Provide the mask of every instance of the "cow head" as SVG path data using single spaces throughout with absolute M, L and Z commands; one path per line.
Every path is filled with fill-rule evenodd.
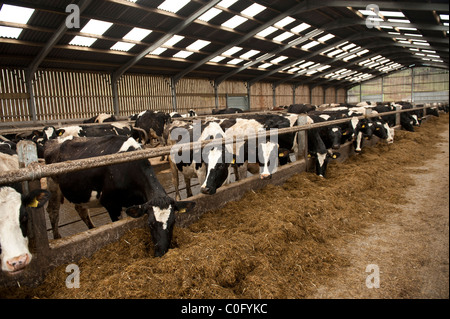
M 333 150 L 336 150 L 340 148 L 342 138 L 343 134 L 341 128 L 337 126 L 333 126 L 328 128 L 328 135 L 332 143 L 331 146 Z
M 175 212 L 185 212 L 191 209 L 195 206 L 195 202 L 178 202 L 168 197 L 162 197 L 158 198 L 155 198 L 144 204 L 130 207 L 126 211 L 127 215 L 136 218 L 143 216 L 144 214 L 148 214 L 148 223 L 152 239 L 155 249 L 155 257 L 162 257 L 169 249 L 173 234 L 173 229 L 175 222 Z
M 41 208 L 49 199 L 50 193 L 44 190 L 35 190 L 24 196 L 11 187 L 2 187 L 0 190 L 0 251 L 1 267 L 3 271 L 9 274 L 16 274 L 20 272 L 31 262 L 32 256 L 28 249 L 27 226 L 28 216 L 27 207 Z
M 325 177 L 326 175 L 327 167 L 330 159 L 336 159 L 340 157 L 340 153 L 336 152 L 332 152 L 328 150 L 324 152 L 310 153 L 309 156 L 310 157 L 315 159 L 315 166 L 316 174 L 321 177 Z
M 394 129 L 390 128 L 388 124 L 380 120 L 377 120 L 373 121 L 373 131 L 374 135 L 381 139 L 385 140 L 390 144 L 394 142 Z
M 278 144 L 270 141 L 266 141 L 268 142 L 258 144 L 258 155 L 260 167 L 260 179 L 271 179 L 277 168 L 279 159 L 279 153 Z
M 206 158 L 207 170 L 207 174 L 204 182 L 200 189 L 203 194 L 211 195 L 215 194 L 218 188 L 224 184 L 228 177 L 228 172 L 230 164 L 226 162 L 224 148 L 222 147 L 215 147 L 210 150 Z M 235 159 L 232 160 L 235 161 Z

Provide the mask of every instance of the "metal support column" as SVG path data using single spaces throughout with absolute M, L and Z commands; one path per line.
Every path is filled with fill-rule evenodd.
M 116 116 L 120 116 L 120 111 L 118 95 L 118 80 L 115 80 L 112 74 L 111 77 L 111 84 L 113 97 L 113 101 L 114 115 Z
M 173 112 L 177 112 L 177 103 L 176 88 L 177 82 L 172 76 L 170 83 L 172 98 L 172 106 Z

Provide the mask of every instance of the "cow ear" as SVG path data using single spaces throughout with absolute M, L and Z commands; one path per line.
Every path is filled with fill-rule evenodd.
M 27 195 L 23 197 L 22 201 L 25 206 L 35 208 L 39 208 L 43 207 L 50 197 L 50 192 L 46 191 L 47 190 L 37 189 L 39 190 L 34 190 L 32 191 Z
M 136 218 L 138 218 L 144 215 L 145 211 L 140 204 L 135 206 L 130 207 L 126 210 L 126 214 L 131 217 Z
M 56 135 L 58 136 L 62 136 L 65 132 L 65 130 L 63 129 L 60 129 L 56 130 Z
M 329 155 L 332 159 L 336 159 L 340 157 L 342 155 L 338 152 L 334 152 L 333 154 L 329 154 Z
M 178 212 L 178 213 L 182 214 L 190 211 L 195 207 L 196 203 L 192 201 L 180 201 L 175 203 L 175 208 Z

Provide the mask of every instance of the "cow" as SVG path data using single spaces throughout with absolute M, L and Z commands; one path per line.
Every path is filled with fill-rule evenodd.
M 62 193 L 70 202 L 81 205 L 87 208 L 93 206 L 103 206 L 108 212 L 112 221 L 118 221 L 122 208 L 126 208 L 126 214 L 134 218 L 148 214 L 148 222 L 152 239 L 155 246 L 155 257 L 161 257 L 166 253 L 170 246 L 175 220 L 175 212 L 191 209 L 195 206 L 195 202 L 180 202 L 169 197 L 157 178 L 151 165 L 148 159 L 89 169 L 79 172 L 62 174 L 53 178 L 58 184 Z M 122 153 L 141 149 L 140 145 L 131 137 L 110 135 L 102 137 L 69 139 L 61 143 L 54 140 L 47 143 L 45 147 L 45 160 L 47 164 L 62 162 L 105 155 Z
M 243 113 L 243 110 L 242 110 L 238 108 L 228 108 L 224 109 L 213 109 L 212 112 L 213 115 L 233 114 L 239 113 Z
M 390 115 L 382 115 L 382 113 L 390 112 L 399 109 L 399 110 L 409 108 L 409 106 L 392 103 L 391 105 L 378 105 L 372 109 L 380 114 L 382 119 L 387 122 L 390 127 L 396 126 L 396 114 Z M 400 113 L 400 124 L 402 128 L 410 132 L 414 132 L 414 126 L 419 126 L 419 122 L 416 116 L 412 115 L 408 112 Z M 412 104 L 411 107 L 412 109 Z
M 158 143 L 164 146 L 165 144 L 163 139 L 163 135 L 165 127 L 170 124 L 171 120 L 170 114 L 163 112 L 149 110 L 138 113 L 134 127 L 134 128 L 138 128 L 144 131 L 147 135 L 147 141 L 140 141 L 144 144 L 149 143 L 154 146 L 158 146 Z M 155 144 L 152 143 L 152 139 L 155 139 L 159 142 Z
M 309 112 L 314 111 L 317 109 L 317 106 L 309 104 L 293 104 L 289 106 L 287 111 L 288 113 L 301 114 L 305 114 Z
M 97 124 L 112 122 L 116 122 L 117 120 L 117 119 L 114 115 L 110 114 L 102 113 L 89 119 L 84 120 L 83 122 L 84 124 L 91 123 L 99 123 Z
M 231 160 L 227 164 L 224 160 L 221 166 L 216 166 L 220 158 L 225 155 L 223 146 L 217 146 L 211 149 L 207 147 L 201 153 L 190 150 L 179 150 L 177 147 L 172 147 L 172 151 L 169 159 L 172 175 L 172 181 L 175 188 L 176 199 L 180 199 L 179 184 L 179 173 L 182 173 L 185 181 L 187 197 L 193 196 L 192 192 L 190 180 L 197 177 L 201 188 L 202 192 L 210 195 L 215 194 L 216 190 L 228 180 L 229 176 L 229 167 Z M 168 145 L 184 144 L 194 142 L 204 141 L 217 138 L 222 138 L 226 135 L 219 124 L 219 119 L 210 118 L 205 121 L 197 121 L 193 123 L 178 121 L 173 122 L 165 131 L 165 135 Z M 184 151 L 183 155 L 178 153 Z
M 32 259 L 32 255 L 29 250 L 28 245 L 27 228 L 28 216 L 27 207 L 42 208 L 48 200 L 50 195 L 48 191 L 41 189 L 34 190 L 25 195 L 22 191 L 20 183 L 15 183 L 10 185 L 0 185 L 0 253 L 1 267 L 2 271 L 11 275 L 15 275 L 23 271 Z M 11 147 L 9 143 L 0 143 L 0 172 L 4 172 L 19 169 L 19 164 L 16 152 Z
M 193 110 L 191 109 L 185 114 L 181 114 L 177 112 L 174 112 L 170 113 L 171 120 L 172 119 L 182 118 L 197 117 L 197 113 Z

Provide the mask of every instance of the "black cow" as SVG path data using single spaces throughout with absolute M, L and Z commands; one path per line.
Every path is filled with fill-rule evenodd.
M 168 251 L 172 236 L 175 219 L 175 212 L 192 207 L 196 204 L 192 202 L 178 202 L 170 198 L 157 179 L 152 167 L 148 160 L 136 161 L 85 170 L 80 172 L 62 174 L 54 178 L 58 184 L 64 197 L 73 203 L 83 205 L 99 204 L 107 209 L 112 221 L 118 220 L 123 207 L 129 207 L 125 212 L 130 216 L 136 218 L 148 213 L 148 222 L 155 247 L 155 256 L 162 256 Z M 51 141 L 46 144 L 45 151 L 45 159 L 47 164 L 55 163 L 137 150 L 141 148 L 137 142 L 132 138 L 110 135 L 110 136 L 91 138 L 80 138 L 63 142 Z
M 301 114 L 305 114 L 309 112 L 315 111 L 317 108 L 317 106 L 309 104 L 293 104 L 288 107 L 288 113 Z
M 41 208 L 47 201 L 50 195 L 46 190 L 39 189 L 33 191 L 23 196 L 20 182 L 9 185 L 0 185 L 0 248 L 1 270 L 9 274 L 17 274 L 23 270 L 32 260 L 32 255 L 29 250 L 27 234 L 28 226 L 28 214 L 27 207 Z M 0 172 L 4 172 L 19 169 L 19 164 L 16 152 L 9 143 L 0 143 Z

